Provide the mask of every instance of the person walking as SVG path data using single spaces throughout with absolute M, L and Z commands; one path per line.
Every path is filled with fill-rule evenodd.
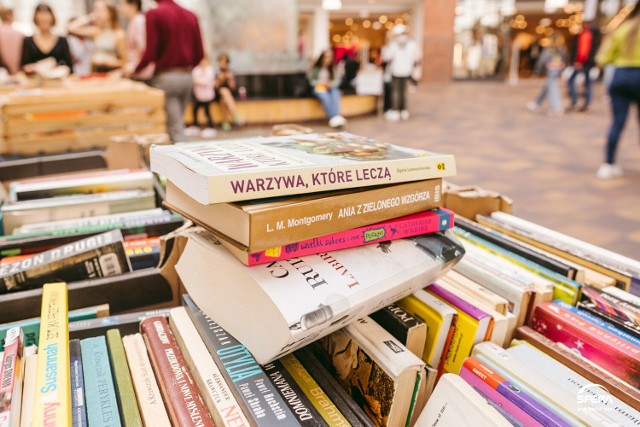
M 535 112 L 539 110 L 544 99 L 548 96 L 551 107 L 549 114 L 554 115 L 562 115 L 564 112 L 559 80 L 562 72 L 565 66 L 566 58 L 566 54 L 557 37 L 553 37 L 549 45 L 544 48 L 540 54 L 533 70 L 538 74 L 546 74 L 545 82 L 535 100 L 527 104 L 528 109 Z
M 0 8 L 0 17 L 1 21 L 0 28 L 0 60 L 11 76 L 20 71 L 21 66 L 22 44 L 23 46 L 24 35 L 13 28 L 13 13 L 12 9 L 4 8 Z
M 601 65 L 612 64 L 616 67 L 609 87 L 609 91 L 612 119 L 609 129 L 605 149 L 605 161 L 598 169 L 597 176 L 602 179 L 611 179 L 623 177 L 623 170 L 616 162 L 616 153 L 620 137 L 626 122 L 630 106 L 633 102 L 640 109 L 640 2 L 636 4 L 626 19 L 611 35 L 611 42 L 601 58 Z
M 569 111 L 575 110 L 577 107 L 579 112 L 587 112 L 592 98 L 592 88 L 593 84 L 591 76 L 591 71 L 595 64 L 595 58 L 599 48 L 601 40 L 601 33 L 599 29 L 590 22 L 584 22 L 582 31 L 575 39 L 570 51 L 569 63 L 573 67 L 573 71 L 570 76 L 567 82 L 570 101 Z M 583 86 L 584 90 L 582 94 L 584 98 L 582 105 L 578 109 L 577 105 L 579 96 L 576 86 L 576 79 L 582 73 L 584 80 Z
M 329 126 L 333 128 L 343 127 L 346 123 L 346 119 L 340 113 L 341 92 L 339 88 L 342 77 L 338 72 L 334 64 L 334 58 L 332 50 L 326 50 L 320 54 L 313 67 L 308 71 L 308 80 L 313 89 L 314 96 L 319 99 L 329 120 Z
M 149 84 L 165 91 L 165 108 L 167 115 L 167 129 L 173 143 L 184 139 L 184 115 L 186 107 L 190 100 L 193 88 L 192 79 L 192 70 L 204 59 L 204 51 L 201 33 L 198 19 L 195 14 L 178 5 L 172 0 L 157 0 L 157 7 L 146 12 L 146 29 L 147 41 L 144 53 L 135 70 L 137 74 L 151 64 L 155 64 L 155 73 Z

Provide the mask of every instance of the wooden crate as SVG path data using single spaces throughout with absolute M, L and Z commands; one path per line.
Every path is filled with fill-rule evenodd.
M 30 88 L 20 88 L 0 94 L 0 116 L 1 120 L 0 139 L 0 153 L 30 155 L 42 153 L 83 150 L 98 147 L 105 147 L 112 136 L 128 133 L 145 134 L 166 132 L 163 92 L 144 84 L 127 80 L 93 79 L 84 81 L 72 80 L 53 86 Z

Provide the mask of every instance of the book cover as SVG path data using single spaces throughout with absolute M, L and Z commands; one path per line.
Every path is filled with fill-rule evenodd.
M 397 146 L 368 138 L 343 132 L 337 133 L 242 139 L 156 146 L 151 149 L 151 170 L 164 176 L 200 203 L 208 204 L 359 187 L 446 177 L 455 175 L 456 168 L 453 156 Z
M 137 333 L 130 335 L 126 335 L 122 339 L 131 373 L 136 398 L 145 426 L 162 427 L 171 427 L 171 423 L 154 373 L 151 364 L 148 354 L 147 349 L 141 334 Z
M 0 425 L 10 427 L 19 427 L 22 401 L 22 392 L 24 369 L 24 336 L 20 327 L 16 327 L 9 330 L 5 339 L 5 348 L 2 356 L 0 359 L 2 363 L 0 367 Z
M 31 346 L 25 347 L 24 354 L 25 358 L 24 369 L 24 375 L 22 395 L 23 396 L 20 420 L 20 427 L 31 427 L 34 414 L 34 403 L 36 392 L 36 378 L 38 358 L 36 346 Z M 2 352 L 0 352 L 0 357 L 2 357 Z
M 129 259 L 133 270 L 137 270 L 159 266 L 160 260 L 160 252 L 161 246 L 159 237 L 152 237 L 148 238 L 133 240 L 128 240 L 124 242 L 125 253 Z
M 481 284 L 455 271 L 451 270 L 441 278 L 452 286 L 468 294 L 473 296 L 479 300 L 484 302 L 495 310 L 506 316 L 508 314 L 509 302 L 503 297 L 481 285 Z
M 551 303 L 546 303 L 536 307 L 532 320 L 532 328 L 556 342 L 561 343 L 578 352 L 584 357 L 622 379 L 635 387 L 640 387 L 640 348 L 610 333 Z
M 215 316 L 217 322 L 246 346 L 259 363 L 267 363 L 314 340 L 330 333 L 419 289 L 445 272 L 460 259 L 464 250 L 448 235 L 435 233 L 371 245 L 274 262 L 252 267 L 244 266 L 208 232 L 191 234 L 176 269 L 190 296 L 205 313 Z M 239 321 L 243 313 L 252 313 L 254 322 Z M 218 298 L 209 298 L 214 293 Z
M 321 340 L 344 387 L 378 425 L 393 426 L 409 425 L 422 378 L 419 375 L 425 364 L 378 324 L 367 316 L 325 337 Z
M 632 331 L 636 335 L 640 337 L 640 307 L 628 302 L 609 292 L 604 292 L 593 287 L 587 286 L 583 288 L 581 303 L 585 304 L 594 311 L 602 314 L 608 319 L 615 320 L 616 323 L 624 325 L 628 331 Z
M 84 385 L 84 377 L 82 365 L 82 361 L 80 340 L 74 339 L 69 342 L 70 367 L 71 403 L 72 427 L 86 427 L 88 424 L 85 400 Z
M 293 414 L 279 395 L 263 370 L 246 347 L 207 315 L 197 306 L 188 294 L 183 294 L 183 303 L 198 332 L 242 408 L 244 413 L 253 425 L 259 425 L 263 423 L 277 423 L 294 426 L 299 425 Z
M 170 310 L 169 322 L 177 342 L 183 353 L 197 385 L 210 412 L 217 426 L 241 427 L 250 425 L 240 406 L 227 383 L 208 350 L 184 307 L 178 307 Z
M 321 416 L 293 378 L 285 368 L 280 361 L 277 360 L 263 366 L 264 370 L 276 388 L 278 392 L 287 403 L 288 406 L 295 415 L 302 426 L 330 426 Z
M 159 385 L 172 422 L 183 427 L 193 426 L 204 427 L 213 427 L 214 423 L 189 370 L 183 356 L 169 327 L 167 320 L 163 317 L 150 317 L 140 322 L 140 329 L 147 346 L 154 371 L 158 379 Z
M 81 354 L 83 362 L 83 371 L 88 424 L 92 426 L 122 426 L 121 421 L 116 394 L 113 375 L 110 366 L 106 340 L 104 336 L 98 336 L 81 340 Z
M 42 291 L 40 344 L 38 350 L 37 371 L 33 414 L 33 427 L 50 426 L 67 426 L 71 424 L 70 369 L 68 327 L 68 304 L 66 283 L 61 282 L 44 284 Z
M 118 329 L 112 329 L 107 331 L 106 337 L 110 363 L 112 372 L 118 405 L 120 412 L 121 424 L 126 427 L 142 427 L 143 425 L 137 404 L 131 376 L 121 336 Z
M 111 230 L 111 231 L 81 240 L 41 253 L 11 264 L 0 267 L 0 293 L 38 287 L 53 280 L 64 280 L 70 282 L 116 275 L 132 271 L 123 247 L 121 230 Z
M 427 335 L 427 326 L 424 322 L 394 303 L 386 307 L 371 314 L 370 316 L 373 320 L 384 328 L 418 357 L 422 357 L 424 352 Z
M 433 179 L 399 184 L 346 190 L 231 203 L 219 203 L 211 205 L 203 205 L 183 192 L 169 181 L 166 206 L 177 212 L 190 217 L 193 221 L 217 232 L 247 248 L 247 252 L 255 252 L 334 233 L 361 227 L 422 212 L 442 206 L 442 179 Z

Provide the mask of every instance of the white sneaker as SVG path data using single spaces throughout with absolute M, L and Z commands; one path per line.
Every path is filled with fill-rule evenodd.
M 384 115 L 385 119 L 389 121 L 393 121 L 396 122 L 400 120 L 400 112 L 396 110 L 388 110 Z
M 200 131 L 199 127 L 195 126 L 190 126 L 184 130 L 184 135 L 188 137 L 193 137 L 200 136 Z
M 329 126 L 333 128 L 343 127 L 346 123 L 346 119 L 342 116 L 340 115 L 336 115 L 329 120 Z
M 206 128 L 200 132 L 200 137 L 205 138 L 210 138 L 214 137 L 217 133 L 217 132 L 215 129 L 211 128 Z
M 539 110 L 540 106 L 537 102 L 533 101 L 529 101 L 526 106 L 528 110 L 533 111 L 531 112 L 536 112 Z
M 606 180 L 619 178 L 623 176 L 623 171 L 621 167 L 615 164 L 603 163 L 599 168 L 597 172 L 597 176 L 598 178 Z
M 400 112 L 400 116 L 401 120 L 405 121 L 409 119 L 410 115 L 409 111 L 407 110 L 403 110 Z

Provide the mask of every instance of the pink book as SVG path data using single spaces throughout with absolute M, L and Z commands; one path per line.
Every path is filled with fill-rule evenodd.
M 252 266 L 290 258 L 305 256 L 329 251 L 333 251 L 371 244 L 409 237 L 446 230 L 454 226 L 454 212 L 444 208 L 435 209 L 394 219 L 374 224 L 327 235 L 298 242 L 249 254 L 221 238 L 221 242 L 237 257 L 246 265 Z

